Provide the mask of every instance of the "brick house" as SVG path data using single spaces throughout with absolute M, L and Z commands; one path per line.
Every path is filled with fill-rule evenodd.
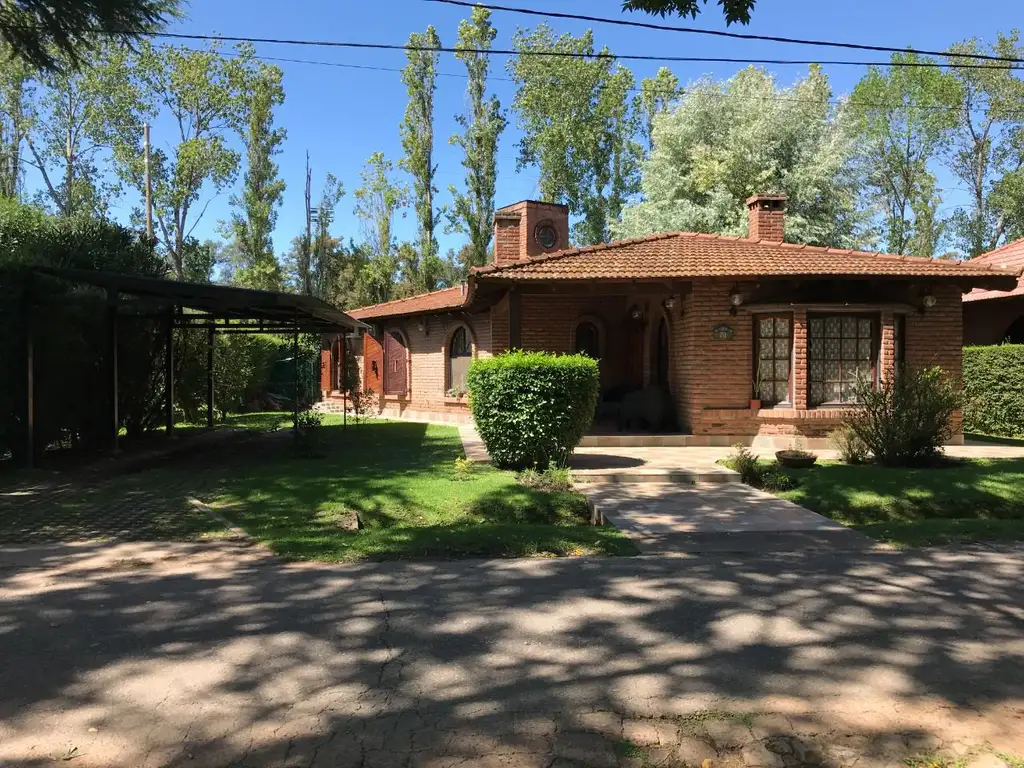
M 563 353 L 585 352 L 600 360 L 602 399 L 598 417 L 610 416 L 609 430 L 671 429 L 676 445 L 726 445 L 738 441 L 789 446 L 798 436 L 813 448 L 835 427 L 851 403 L 852 384 L 858 376 L 888 378 L 902 361 L 914 366 L 939 365 L 957 377 L 961 371 L 963 332 L 961 294 L 974 288 L 1010 290 L 1016 285 L 1016 274 L 990 266 L 797 245 L 784 243 L 785 196 L 759 195 L 749 198 L 749 238 L 672 232 L 581 248 L 569 248 L 567 207 L 524 200 L 496 211 L 494 263 L 472 271 L 467 284 L 351 311 L 374 330 L 363 337 L 362 383 L 379 394 L 383 414 L 455 422 L 469 421 L 469 408 L 462 392 L 469 361 L 515 348 Z M 649 416 L 647 421 L 622 420 L 625 410 Z M 660 397 L 667 411 L 649 406 Z
M 1021 278 L 1016 286 L 1009 290 L 997 290 L 977 288 L 963 295 L 964 307 L 964 340 L 967 345 L 999 344 L 1005 341 L 1017 344 L 1024 344 L 1024 278 Z M 969 263 L 1019 271 L 1024 270 L 1024 237 L 973 259 Z

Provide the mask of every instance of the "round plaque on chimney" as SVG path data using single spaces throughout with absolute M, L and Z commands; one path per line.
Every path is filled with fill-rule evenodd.
M 534 236 L 537 243 L 545 250 L 552 250 L 556 248 L 559 240 L 559 234 L 557 229 L 550 220 L 544 220 L 537 224 L 534 231 Z

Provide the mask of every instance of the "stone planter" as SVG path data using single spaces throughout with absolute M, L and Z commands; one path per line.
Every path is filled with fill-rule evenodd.
M 813 466 L 817 460 L 817 455 L 806 451 L 788 450 L 781 450 L 776 452 L 775 456 L 780 465 L 787 468 L 794 469 L 804 469 Z

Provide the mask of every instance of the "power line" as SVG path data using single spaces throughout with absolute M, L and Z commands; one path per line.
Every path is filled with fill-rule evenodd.
M 1024 59 L 983 54 L 952 53 L 948 52 L 822 40 L 784 37 L 703 29 L 692 27 L 659 24 L 629 20 L 553 11 L 541 11 L 530 9 L 470 2 L 466 0 L 424 0 L 430 2 L 470 8 L 479 7 L 494 11 L 510 12 L 525 15 L 583 21 L 638 28 L 687 33 L 746 40 L 754 40 L 846 49 L 898 53 L 914 53 L 924 55 L 947 57 L 951 56 L 1010 63 L 1024 63 Z
M 854 101 L 850 99 L 838 99 L 820 100 L 781 96 L 758 96 L 703 90 L 690 90 L 683 88 L 676 90 L 652 89 L 646 92 L 667 96 L 683 97 L 706 96 L 710 97 L 760 101 L 779 101 L 793 103 L 819 104 L 826 103 L 836 106 L 843 105 L 847 106 L 882 109 L 889 108 L 895 109 L 900 108 L 934 111 L 959 111 L 961 107 L 944 105 L 925 105 Z M 315 60 L 268 56 L 254 55 L 256 59 L 267 62 L 290 63 L 393 73 L 402 73 L 401 68 Z M 436 72 L 438 76 L 463 79 L 468 79 L 468 75 L 460 73 Z M 488 80 L 504 82 L 516 82 L 511 78 L 489 75 Z M 633 93 L 640 93 L 644 90 L 639 87 L 633 87 L 628 90 Z M 1024 114 L 1024 110 L 1009 110 L 1013 114 Z M 227 52 L 222 55 L 237 56 L 238 54 Z
M 324 41 L 174 33 L 162 32 L 151 35 L 158 38 L 226 42 L 245 42 L 265 44 L 345 48 L 371 50 L 390 50 L 450 53 L 471 53 L 485 55 L 501 55 L 539 57 L 650 61 L 662 61 L 684 63 L 720 63 L 735 64 L 808 65 L 893 66 L 923 68 L 941 68 L 949 65 L 938 62 L 905 62 L 895 63 L 879 61 L 831 60 L 759 59 L 719 57 L 694 57 L 632 54 L 617 54 L 598 52 L 589 54 L 566 51 L 550 51 L 503 49 L 485 49 L 399 44 L 367 43 L 343 41 Z M 1010 64 L 956 64 L 957 69 L 1021 69 Z

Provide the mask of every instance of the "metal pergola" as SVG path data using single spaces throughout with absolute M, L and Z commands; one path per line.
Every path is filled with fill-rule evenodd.
M 299 333 L 339 333 L 357 331 L 369 327 L 321 300 L 309 296 L 220 285 L 204 284 L 80 269 L 37 267 L 31 270 L 31 276 L 54 278 L 78 285 L 86 285 L 105 291 L 108 311 L 109 374 L 112 398 L 113 448 L 118 448 L 120 422 L 118 408 L 118 324 L 125 318 L 154 319 L 163 321 L 167 354 L 165 358 L 165 413 L 167 434 L 173 434 L 174 372 L 174 329 L 205 329 L 207 333 L 207 427 L 214 427 L 214 339 L 217 334 L 275 333 L 293 336 L 295 380 L 294 406 L 295 430 L 298 435 Z M 27 453 L 29 465 L 33 463 L 35 436 L 33 308 L 29 302 L 26 288 L 25 317 L 27 394 L 26 401 Z

